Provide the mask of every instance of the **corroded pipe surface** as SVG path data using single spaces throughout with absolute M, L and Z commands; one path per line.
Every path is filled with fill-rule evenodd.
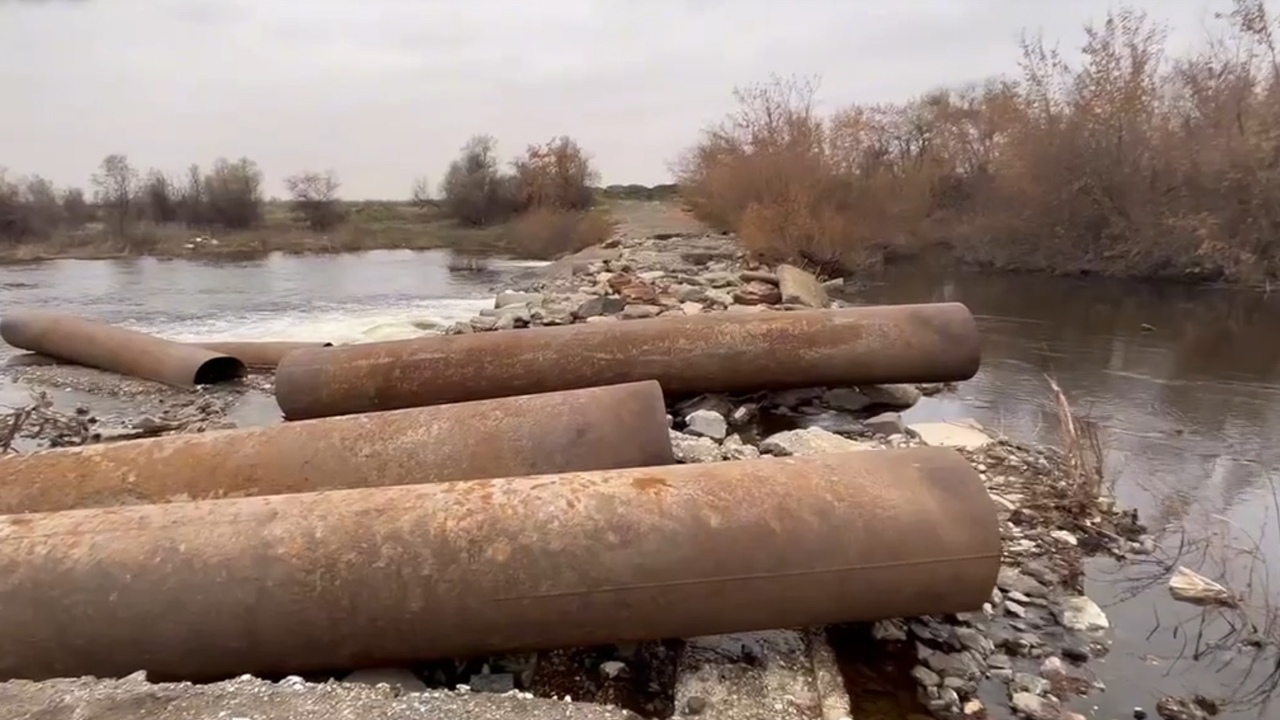
M 218 383 L 242 377 L 247 371 L 244 363 L 232 356 L 65 314 L 39 310 L 24 310 L 6 313 L 0 321 L 0 337 L 9 345 L 64 361 L 181 387 Z
M 658 380 L 667 393 L 740 392 L 801 387 L 890 383 L 958 381 L 971 378 L 979 369 L 980 349 L 976 324 L 968 309 L 960 303 L 861 307 L 837 310 L 704 315 L 443 336 L 299 351 L 286 357 L 278 367 L 275 394 L 286 418 L 297 419 L 471 400 L 648 379 Z
M 189 344 L 237 358 L 247 366 L 257 368 L 273 368 L 279 365 L 284 356 L 296 350 L 332 347 L 332 343 L 324 342 L 261 341 L 196 341 Z
M 44 512 L 137 503 L 159 503 L 177 500 L 248 496 L 658 465 L 674 463 L 662 392 L 656 381 L 300 422 L 263 428 L 209 432 L 43 451 L 0 458 L 0 513 Z
M 208 678 L 245 673 L 265 675 L 372 666 L 400 667 L 431 658 L 653 639 L 975 610 L 987 599 L 996 579 L 1001 548 L 995 509 L 974 468 L 952 449 L 916 448 L 246 498 L 0 517 L 0 677 L 118 676 L 144 668 L 158 678 Z
M 301 349 L 332 347 L 333 343 L 281 341 L 197 341 L 183 343 L 236 358 L 250 368 L 275 368 L 286 354 Z M 62 362 L 55 358 L 37 353 L 25 353 L 7 358 L 5 367 L 23 367 L 56 365 Z

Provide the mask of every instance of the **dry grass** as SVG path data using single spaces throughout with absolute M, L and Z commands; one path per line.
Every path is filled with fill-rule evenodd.
M 52 401 L 48 394 L 40 391 L 33 391 L 30 403 L 22 407 L 8 408 L 0 416 L 0 456 L 18 452 L 17 445 L 22 440 L 44 442 L 50 447 L 57 447 L 83 445 L 98 440 L 98 435 L 94 429 L 95 421 L 86 413 L 66 414 L 54 409 Z
M 1055 398 L 1059 427 L 1059 445 L 1067 464 L 1067 470 L 1074 496 L 1078 499 L 1079 510 L 1083 512 L 1095 507 L 1099 498 L 1112 496 L 1112 489 L 1106 483 L 1104 450 L 1096 424 L 1076 414 L 1069 403 L 1066 396 L 1054 378 L 1046 376 Z
M 815 111 L 816 84 L 792 78 L 737 91 L 739 110 L 706 132 L 675 166 L 685 200 L 698 217 L 722 229 L 736 230 L 755 253 L 856 268 L 941 247 L 965 262 L 1010 269 L 1262 283 L 1280 276 L 1280 65 L 1274 37 L 1277 27 L 1261 0 L 1237 0 L 1222 19 L 1222 31 L 1194 56 L 1168 58 L 1164 31 L 1138 11 L 1118 10 L 1085 31 L 1084 61 L 1071 66 L 1040 39 L 1024 40 L 1021 77 L 993 79 L 975 87 L 938 91 L 901 105 L 857 105 L 825 116 Z
M 608 213 L 598 210 L 580 212 L 546 209 L 534 209 L 517 218 L 504 229 L 507 246 L 519 248 L 523 258 L 550 260 L 604 242 L 613 232 L 614 224 Z

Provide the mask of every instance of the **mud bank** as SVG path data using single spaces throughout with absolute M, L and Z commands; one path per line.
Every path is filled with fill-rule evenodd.
M 624 717 L 618 707 L 642 717 L 777 718 L 909 717 L 1022 717 L 1051 720 L 1087 713 L 1090 697 L 1107 690 L 1097 676 L 1098 661 L 1106 656 L 1110 624 L 1104 612 L 1082 592 L 1084 559 L 1102 554 L 1121 562 L 1156 550 L 1135 515 L 1117 508 L 1089 454 L 1016 444 L 969 423 L 906 423 L 900 413 L 947 386 L 896 386 L 817 388 L 735 397 L 708 394 L 670 407 L 671 442 L 679 462 L 690 463 L 927 444 L 958 448 L 979 472 L 999 509 L 1005 554 L 998 584 L 983 610 L 959 616 L 907 618 L 865 626 L 803 628 L 440 662 L 414 667 L 356 671 L 338 669 L 309 686 L 299 679 L 240 680 L 208 686 L 146 685 L 139 677 L 120 683 L 87 680 L 0 684 L 0 706 L 53 702 L 61 682 L 91 698 L 121 693 L 135 699 L 85 702 L 81 717 L 114 720 L 129 703 L 143 702 L 164 718 L 211 717 L 220 712 L 267 718 L 310 712 L 398 717 Z M 831 297 L 844 283 L 824 282 L 795 267 L 762 267 L 745 260 L 731 236 L 621 237 L 520 278 L 477 317 L 448 326 L 447 333 L 513 331 L 529 326 L 605 322 L 707 312 L 775 312 L 842 305 Z M 79 398 L 83 408 L 43 406 L 44 428 L 92 426 L 51 435 L 37 423 L 16 432 L 27 448 L 279 421 L 270 396 L 270 376 L 254 376 L 240 386 L 203 392 L 177 391 L 78 368 L 35 367 L 9 370 L 21 382 Z M 558 699 L 558 704 L 519 705 L 493 696 L 516 693 Z M 276 711 L 284 697 L 297 697 L 302 709 Z M 387 688 L 352 690 L 346 684 L 384 681 Z

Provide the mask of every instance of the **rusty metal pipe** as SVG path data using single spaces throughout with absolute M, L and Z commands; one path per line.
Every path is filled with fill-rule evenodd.
M 256 368 L 276 368 L 284 356 L 297 350 L 332 347 L 334 343 L 326 342 L 263 341 L 195 341 L 188 343 L 215 352 L 235 357 L 249 367 Z
M 245 364 L 232 356 L 122 328 L 65 314 L 39 310 L 24 310 L 6 313 L 0 321 L 0 338 L 12 346 L 65 361 L 180 387 L 218 383 L 233 380 L 246 374 Z
M 287 493 L 670 464 L 674 462 L 662 392 L 656 381 L 457 404 L 314 420 L 262 428 L 208 432 L 52 450 L 0 458 L 0 513 L 45 512 L 126 504 Z
M 182 343 L 206 349 L 213 352 L 232 356 L 251 368 L 276 368 L 284 355 L 296 350 L 326 347 L 332 347 L 333 343 L 282 341 L 196 341 Z M 63 363 L 58 359 L 37 353 L 24 353 L 9 358 L 5 363 L 5 367 L 24 367 L 57 365 Z
M 290 354 L 278 367 L 275 394 L 286 418 L 296 419 L 462 401 L 648 379 L 658 380 L 667 393 L 742 392 L 800 387 L 965 380 L 977 373 L 980 360 L 979 336 L 973 317 L 962 303 L 942 303 L 757 314 L 718 314 L 433 337 L 300 351 Z
M 373 666 L 401 666 L 436 658 L 975 610 L 988 598 L 998 572 L 1001 547 L 995 507 L 975 470 L 955 450 L 915 448 L 246 498 L 0 517 L 0 677 L 119 676 L 143 668 L 157 678 L 211 678 L 242 673 L 266 675 Z

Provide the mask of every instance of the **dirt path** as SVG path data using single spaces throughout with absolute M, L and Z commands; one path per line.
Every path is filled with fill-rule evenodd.
M 613 217 L 618 223 L 620 234 L 631 237 L 651 237 L 672 234 L 702 234 L 711 230 L 684 210 L 676 201 L 647 201 L 625 200 L 610 205 Z

